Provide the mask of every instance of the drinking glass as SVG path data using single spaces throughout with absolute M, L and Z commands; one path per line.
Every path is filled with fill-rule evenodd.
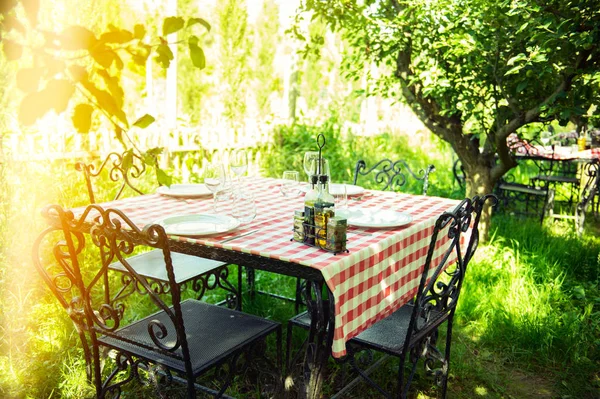
M 316 165 L 315 160 L 318 159 L 319 153 L 320 152 L 314 151 L 307 151 L 309 152 L 305 152 L 304 157 L 303 164 L 304 170 L 308 177 L 308 181 L 310 182 L 310 177 L 311 175 L 316 173 L 317 172 L 312 172 L 314 165 Z
M 300 191 L 299 186 L 299 173 L 296 171 L 284 171 L 283 173 L 281 185 L 280 190 L 283 195 L 287 197 L 299 195 Z
M 339 210 L 341 209 L 345 209 L 348 207 L 347 188 L 347 184 L 345 183 L 341 183 L 336 185 L 336 190 L 333 194 L 334 198 L 335 209 Z
M 219 163 L 211 163 L 206 165 L 203 172 L 203 182 L 208 189 L 214 194 L 225 185 L 226 181 L 226 176 L 223 164 Z
M 213 205 L 214 212 L 219 215 L 233 216 L 234 210 L 234 200 L 233 191 L 231 186 L 223 186 L 214 192 Z
M 237 219 L 242 223 L 248 223 L 252 221 L 256 216 L 256 207 L 255 200 L 253 194 L 249 191 L 241 191 L 239 190 L 233 193 L 233 205 L 232 216 Z
M 307 173 L 310 180 L 310 175 L 318 174 L 319 168 L 318 156 L 310 159 L 307 166 L 305 166 L 305 171 L 309 170 Z M 320 169 L 321 173 L 330 177 L 330 172 L 329 163 L 327 159 L 323 158 L 321 160 L 321 167 Z
M 543 131 L 540 136 L 540 140 L 542 144 L 544 147 L 548 145 L 550 141 L 551 137 L 551 132 L 547 131 Z
M 248 158 L 246 150 L 242 149 L 239 149 L 232 152 L 230 159 L 230 168 L 233 173 L 239 178 L 241 178 L 247 170 L 248 166 Z

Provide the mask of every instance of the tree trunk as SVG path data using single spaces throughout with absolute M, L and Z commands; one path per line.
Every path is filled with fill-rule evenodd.
M 491 167 L 481 162 L 477 162 L 470 164 L 463 162 L 463 166 L 466 176 L 466 193 L 467 197 L 471 198 L 476 195 L 481 196 L 492 193 L 496 182 L 495 182 L 491 176 Z M 484 242 L 488 241 L 492 211 L 492 207 L 487 202 L 483 210 L 479 226 L 480 236 L 480 240 Z

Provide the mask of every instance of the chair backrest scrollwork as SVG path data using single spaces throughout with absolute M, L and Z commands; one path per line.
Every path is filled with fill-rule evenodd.
M 57 205 L 46 207 L 43 213 L 52 225 L 40 234 L 34 245 L 34 263 L 43 279 L 74 322 L 80 334 L 87 357 L 89 350 L 86 340 L 91 342 L 92 348 L 96 348 L 98 337 L 105 336 L 139 346 L 148 351 L 155 351 L 190 364 L 189 355 L 180 303 L 181 299 L 180 288 L 175 279 L 168 239 L 164 229 L 158 225 L 149 225 L 141 229 L 119 210 L 107 209 L 91 204 L 78 216 Z M 158 310 L 163 311 L 166 317 L 149 321 L 145 327 L 148 339 L 138 342 L 133 342 L 116 331 L 123 326 L 125 310 L 123 287 L 117 276 L 108 273 L 110 264 L 118 260 L 126 269 L 131 279 L 135 280 L 137 289 L 143 289 Z M 132 254 L 135 248 L 140 245 L 162 249 L 168 280 L 168 295 L 159 295 L 148 280 L 136 272 L 129 264 L 126 257 Z M 170 298 L 170 305 L 165 301 Z M 85 340 L 80 332 L 86 335 Z
M 405 343 L 407 349 L 416 345 L 424 338 L 436 330 L 439 325 L 453 316 L 458 300 L 467 267 L 477 248 L 479 241 L 479 231 L 478 227 L 485 204 L 489 199 L 493 205 L 497 203 L 496 197 L 492 195 L 486 195 L 481 197 L 477 196 L 463 200 L 452 212 L 447 212 L 440 216 L 436 222 L 427 255 L 422 276 L 415 299 L 413 311 L 409 327 L 409 338 Z
M 109 177 L 111 181 L 116 182 L 120 181 L 120 185 L 113 199 L 114 200 L 119 198 L 127 187 L 139 194 L 144 193 L 136 186 L 132 180 L 138 179 L 143 176 L 146 170 L 146 165 L 143 159 L 137 154 L 131 151 L 120 154 L 115 152 L 109 153 L 105 159 L 97 167 L 94 163 L 87 164 L 83 162 L 78 162 L 74 165 L 76 170 L 83 173 L 91 205 L 97 202 L 95 197 L 92 179 L 98 177 L 104 169 L 108 170 Z
M 393 161 L 389 159 L 384 159 L 367 169 L 366 161 L 362 160 L 357 161 L 354 172 L 353 182 L 356 186 L 359 175 L 365 176 L 370 174 L 374 174 L 374 180 L 381 190 L 388 190 L 397 191 L 407 183 L 409 177 L 411 176 L 416 180 L 422 182 L 422 194 L 426 196 L 429 185 L 429 176 L 431 172 L 435 171 L 434 165 L 429 165 L 424 169 L 420 169 L 415 173 L 404 160 Z

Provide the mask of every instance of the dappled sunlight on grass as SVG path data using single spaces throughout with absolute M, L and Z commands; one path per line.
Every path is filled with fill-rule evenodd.
M 488 392 L 486 388 L 481 386 L 477 386 L 474 391 L 477 396 L 488 396 Z

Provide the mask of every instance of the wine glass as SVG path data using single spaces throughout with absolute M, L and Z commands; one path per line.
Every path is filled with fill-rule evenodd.
M 238 177 L 238 180 L 242 177 L 247 170 L 248 166 L 248 158 L 246 150 L 242 149 L 238 149 L 231 154 L 230 161 L 230 168 L 233 173 Z
M 542 144 L 544 147 L 548 145 L 550 141 L 551 137 L 551 133 L 548 131 L 543 131 L 540 136 L 540 140 Z
M 330 177 L 330 172 L 329 163 L 327 159 L 323 158 L 321 158 L 321 167 L 319 168 L 319 160 L 318 155 L 316 158 L 312 158 L 308 163 L 308 167 L 304 169 L 308 169 L 309 173 L 308 174 L 310 179 L 310 175 L 314 175 L 319 173 L 319 169 L 320 169 L 320 174 L 326 175 Z
M 203 182 L 208 189 L 214 194 L 225 185 L 226 181 L 226 177 L 224 168 L 222 163 L 211 163 L 206 165 L 203 172 Z
M 292 196 L 297 196 L 300 192 L 298 184 L 299 184 L 299 173 L 296 171 L 284 171 L 283 173 L 281 185 L 280 190 L 283 195 L 287 197 Z
M 316 171 L 313 172 L 314 165 L 316 165 L 316 163 L 315 163 L 319 156 L 319 152 L 315 151 L 307 151 L 309 152 L 305 152 L 304 157 L 303 164 L 304 170 L 308 177 L 308 181 L 310 182 L 310 177 L 311 175 L 316 173 Z
M 335 209 L 340 210 L 347 209 L 348 207 L 347 187 L 347 183 L 343 182 L 335 186 L 336 190 L 331 192 L 333 194 L 334 198 Z

